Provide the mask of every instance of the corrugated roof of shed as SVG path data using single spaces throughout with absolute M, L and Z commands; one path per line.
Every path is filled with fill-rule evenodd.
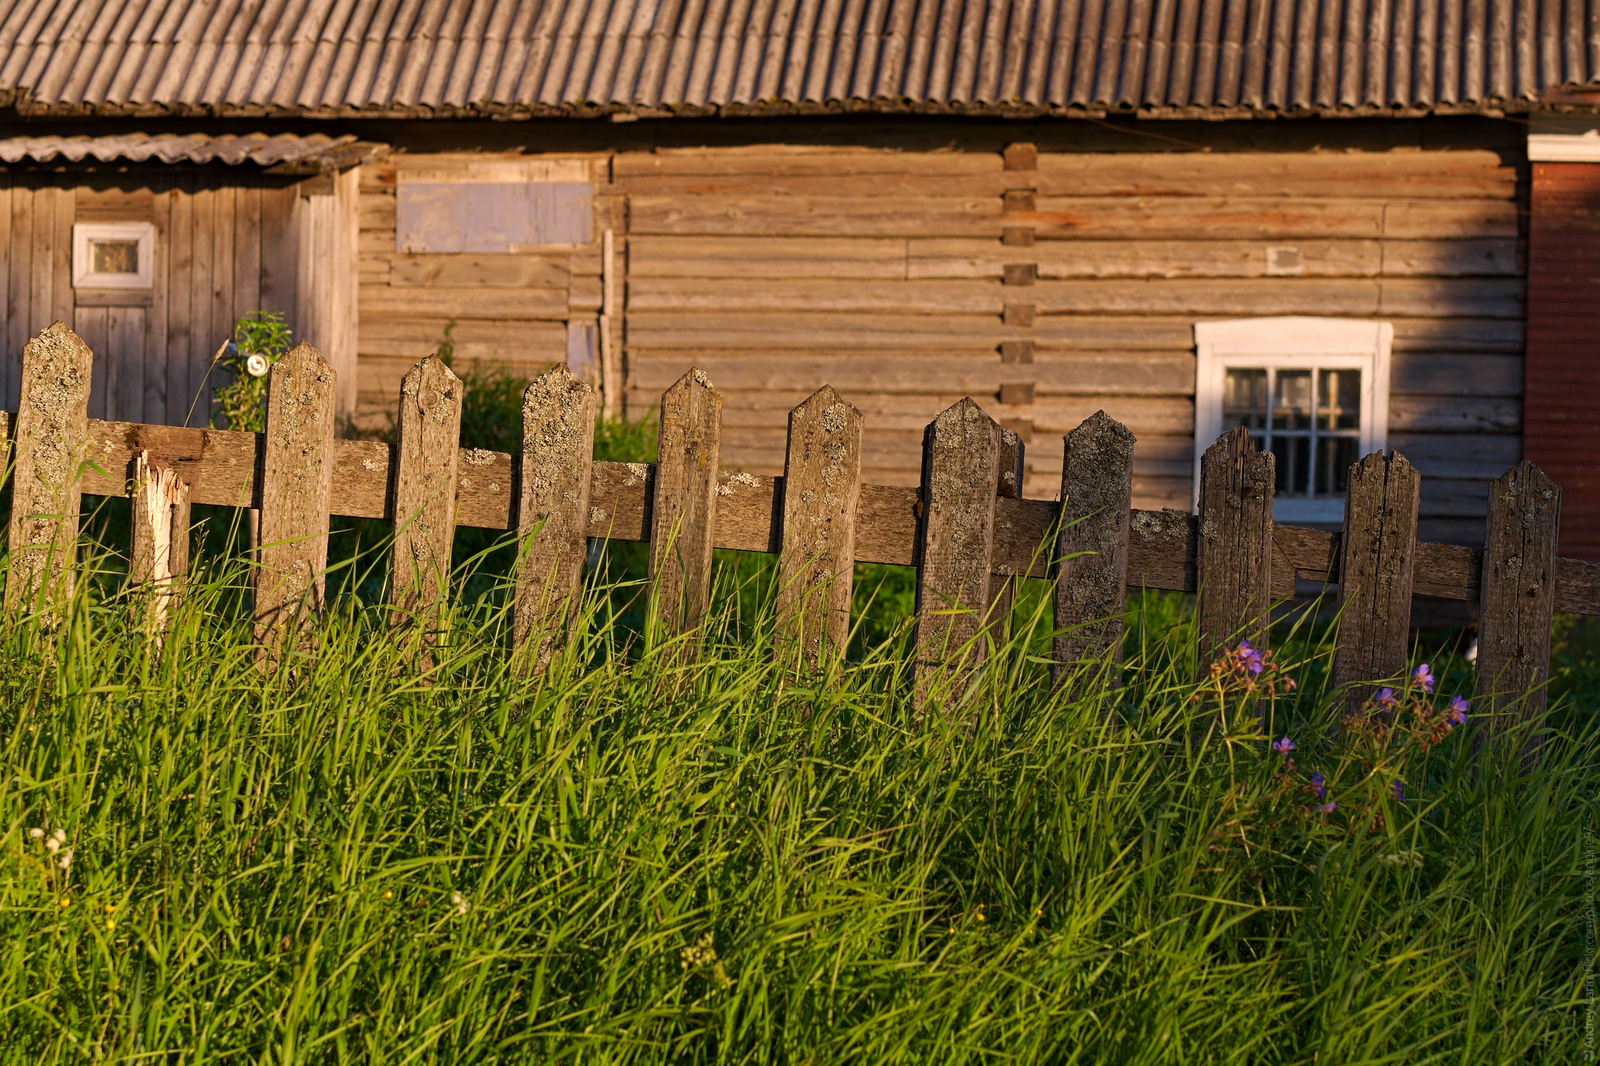
M 1180 114 L 1495 112 L 1526 110 L 1553 87 L 1594 83 L 1600 73 L 1600 0 L 1311 0 L 0 0 L 0 85 L 27 111 L 157 114 L 543 115 L 606 113 L 744 113 L 858 110 L 974 113 L 1129 112 Z

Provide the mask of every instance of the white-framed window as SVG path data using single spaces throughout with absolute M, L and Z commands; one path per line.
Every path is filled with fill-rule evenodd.
M 1304 317 L 1281 317 L 1198 323 L 1194 328 L 1197 355 L 1194 490 L 1197 504 L 1201 455 L 1222 433 L 1239 426 L 1246 426 L 1259 449 L 1275 453 L 1277 481 L 1273 518 L 1285 522 L 1335 522 L 1341 520 L 1349 467 L 1359 458 L 1386 446 L 1392 327 L 1388 322 Z
M 151 223 L 128 222 L 124 223 L 81 223 L 73 226 L 73 283 L 75 288 L 98 289 L 147 289 L 152 287 L 154 228 Z

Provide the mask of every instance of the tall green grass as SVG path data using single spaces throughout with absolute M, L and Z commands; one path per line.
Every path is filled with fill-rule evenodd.
M 620 621 L 638 586 L 593 583 L 581 632 L 541 681 L 520 680 L 510 663 L 503 577 L 462 572 L 485 593 L 459 599 L 429 675 L 413 668 L 414 638 L 390 632 L 382 607 L 341 595 L 315 630 L 316 652 L 271 675 L 254 664 L 238 562 L 210 556 L 157 650 L 114 585 L 85 581 L 61 618 L 0 616 L 0 1062 L 646 1062 L 1475 1063 L 1576 1061 L 1586 1050 L 1597 744 L 1588 714 L 1562 713 L 1535 769 L 1473 752 L 1468 730 L 1406 757 L 1404 801 L 1353 799 L 1379 779 L 1358 765 L 1322 680 L 1329 649 L 1317 632 L 1286 633 L 1283 671 L 1303 684 L 1262 704 L 1259 726 L 1246 699 L 1193 676 L 1193 624 L 1180 597 L 1145 597 L 1131 607 L 1126 684 L 1119 690 L 1052 690 L 1043 653 L 1042 596 L 1021 597 L 1036 617 L 996 650 L 966 699 L 912 711 L 902 626 L 868 641 L 829 679 L 795 678 L 769 647 L 770 582 L 726 559 L 714 610 L 691 654 Z M 1337 783 L 1344 806 L 1320 815 L 1303 779 L 1315 767 Z M 1294 771 L 1268 738 L 1292 736 Z

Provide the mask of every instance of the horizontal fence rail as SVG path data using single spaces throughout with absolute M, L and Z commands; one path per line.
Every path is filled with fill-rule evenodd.
M 166 479 L 163 491 L 181 500 L 183 530 L 192 503 L 259 508 L 263 547 L 255 597 L 259 638 L 268 648 L 296 616 L 320 609 L 329 515 L 395 521 L 397 531 L 390 601 L 411 617 L 441 602 L 455 526 L 520 530 L 515 640 L 537 647 L 531 667 L 539 669 L 569 624 L 588 537 L 651 542 L 651 578 L 662 615 L 677 632 L 691 627 L 705 606 L 713 547 L 780 556 L 780 628 L 815 666 L 840 639 L 853 561 L 918 567 L 918 696 L 967 675 L 980 659 L 985 620 L 1005 610 L 1016 577 L 1054 579 L 1059 673 L 1068 666 L 1116 656 L 1125 588 L 1197 592 L 1205 654 L 1244 634 L 1265 640 L 1267 607 L 1293 594 L 1297 577 L 1337 587 L 1342 612 L 1334 673 L 1343 682 L 1386 681 L 1403 666 L 1410 600 L 1420 595 L 1480 603 L 1480 696 L 1539 688 L 1548 674 L 1550 613 L 1600 614 L 1600 564 L 1554 557 L 1561 493 L 1532 463 L 1515 466 L 1493 487 L 1485 549 L 1416 541 L 1417 472 L 1399 454 L 1367 456 L 1353 466 L 1341 533 L 1272 523 L 1273 463 L 1239 428 L 1219 439 L 1202 461 L 1201 514 L 1130 509 L 1133 434 L 1100 412 L 1066 437 L 1061 501 L 1028 500 L 1017 496 L 1024 445 L 968 399 L 941 413 L 926 429 L 922 486 L 913 488 L 860 483 L 862 414 L 826 385 L 792 412 L 784 477 L 720 470 L 721 397 L 702 372 L 692 370 L 663 395 L 657 464 L 592 461 L 593 390 L 559 365 L 530 386 L 524 400 L 522 452 L 511 454 L 458 447 L 463 386 L 438 359 L 425 359 L 403 380 L 396 444 L 333 438 L 333 371 L 315 350 L 303 344 L 272 366 L 264 434 L 86 419 L 92 353 L 60 322 L 27 344 L 20 411 L 0 414 L 0 438 L 12 440 L 18 490 L 9 529 L 11 547 L 50 553 L 12 567 L 12 584 L 41 581 L 63 589 L 72 575 L 50 545 L 76 539 L 77 494 L 130 495 L 149 490 L 133 477 L 136 463 Z M 179 540 L 177 510 L 162 545 Z M 6 602 L 16 606 L 28 592 L 13 586 Z

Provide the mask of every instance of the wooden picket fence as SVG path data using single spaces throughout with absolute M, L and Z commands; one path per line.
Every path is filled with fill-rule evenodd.
M 845 645 L 855 561 L 917 567 L 916 700 L 939 698 L 983 661 L 985 628 L 1004 618 L 1016 577 L 1052 580 L 1058 677 L 1075 677 L 1118 661 L 1127 587 L 1197 592 L 1203 661 L 1244 636 L 1265 647 L 1271 603 L 1293 594 L 1296 576 L 1337 585 L 1340 615 L 1334 671 L 1340 684 L 1378 683 L 1404 674 L 1412 596 L 1475 600 L 1480 604 L 1477 711 L 1542 712 L 1553 611 L 1600 614 L 1600 565 L 1556 558 L 1560 490 L 1529 462 L 1513 467 L 1493 486 L 1484 550 L 1416 541 L 1420 475 L 1400 454 L 1373 453 L 1352 466 L 1342 534 L 1273 523 L 1274 461 L 1237 428 L 1209 447 L 1202 461 L 1199 515 L 1131 510 L 1133 434 L 1100 412 L 1066 435 L 1060 503 L 1020 498 L 1023 444 L 967 398 L 940 413 L 926 429 L 920 489 L 861 483 L 862 414 L 826 385 L 791 412 L 783 478 L 720 469 L 721 397 L 698 369 L 663 394 L 656 464 L 593 462 L 594 390 L 557 366 L 526 389 L 520 455 L 459 448 L 463 385 L 441 361 L 425 358 L 402 381 L 397 444 L 335 439 L 334 370 L 307 344 L 283 356 L 271 369 L 265 434 L 88 420 L 92 352 L 60 322 L 26 345 L 15 444 L 7 604 L 14 609 L 70 589 L 80 493 L 135 496 L 131 579 L 175 596 L 186 568 L 191 503 L 257 507 L 261 517 L 254 600 L 257 641 L 270 653 L 322 607 L 330 514 L 395 522 L 389 597 L 400 623 L 424 625 L 446 595 L 452 536 L 457 525 L 519 531 L 513 640 L 532 671 L 542 669 L 572 626 L 590 537 L 650 542 L 651 592 L 667 632 L 691 632 L 707 609 L 714 547 L 773 553 L 779 557 L 778 641 L 801 661 L 822 667 Z

